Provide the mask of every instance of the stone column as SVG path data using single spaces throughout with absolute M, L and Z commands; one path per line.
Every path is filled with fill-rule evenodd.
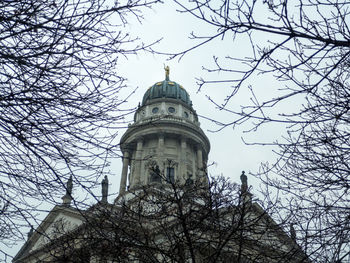
M 129 164 L 129 152 L 127 151 L 126 150 L 123 154 L 123 163 L 121 179 L 120 186 L 119 194 L 121 195 L 121 194 L 125 193 L 126 190 L 127 176 Z
M 186 157 L 187 145 L 185 136 L 182 136 L 181 139 L 180 159 L 179 171 L 178 176 L 179 174 L 179 178 L 177 178 L 181 183 L 185 183 L 187 179 L 187 170 Z
M 197 166 L 199 178 L 196 178 L 200 180 L 201 180 L 203 175 L 204 174 L 202 168 L 203 170 L 203 165 L 202 150 L 199 144 L 197 147 Z
M 135 166 L 134 175 L 133 173 L 134 181 L 133 179 L 134 184 L 133 187 L 140 184 L 141 173 L 142 157 L 143 143 L 143 139 L 141 138 L 139 138 L 137 142 L 136 152 L 135 157 Z
M 158 153 L 157 162 L 161 171 L 165 170 L 164 169 L 163 165 L 164 159 L 164 141 L 164 133 L 160 133 L 158 139 Z

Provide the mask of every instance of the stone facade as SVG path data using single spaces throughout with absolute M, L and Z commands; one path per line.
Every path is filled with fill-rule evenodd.
M 291 239 L 258 204 L 253 201 L 247 182 L 247 176 L 243 173 L 241 177 L 242 184 L 240 189 L 230 186 L 225 179 L 214 181 L 214 189 L 210 189 L 206 168 L 210 146 L 209 140 L 200 127 L 199 121 L 188 94 L 182 86 L 169 80 L 168 70 L 165 80 L 154 84 L 146 91 L 142 101 L 134 115 L 134 123 L 130 125 L 121 139 L 120 146 L 123 156 L 123 162 L 119 195 L 112 205 L 107 202 L 108 188 L 108 178 L 103 179 L 102 200 L 85 211 L 70 207 L 72 190 L 71 179 L 67 185 L 67 191 L 63 199 L 63 204 L 56 206 L 28 239 L 13 261 L 17 263 L 52 262 L 183 262 L 190 262 L 279 263 L 310 262 L 295 241 L 295 234 Z M 239 195 L 232 194 L 235 190 Z
M 162 82 L 158 82 L 151 87 L 145 94 L 142 103 L 138 108 L 134 116 L 134 123 L 130 125 L 128 129 L 121 139 L 121 149 L 123 153 L 123 163 L 122 176 L 120 188 L 120 194 L 125 193 L 128 189 L 132 189 L 154 183 L 178 182 L 185 183 L 188 178 L 207 182 L 206 167 L 210 146 L 209 140 L 201 129 L 196 112 L 193 108 L 188 95 L 184 88 L 175 82 L 166 79 Z M 155 168 L 161 176 L 157 179 L 154 175 Z

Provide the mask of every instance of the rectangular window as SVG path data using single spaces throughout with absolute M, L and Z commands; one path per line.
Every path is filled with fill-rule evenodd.
M 166 176 L 167 182 L 172 183 L 174 183 L 175 180 L 174 175 L 174 168 L 172 167 L 167 167 L 166 172 Z
M 155 163 L 153 163 L 150 167 L 150 182 L 156 182 L 160 183 L 161 182 L 161 178 L 159 166 Z
M 157 172 L 151 171 L 150 178 L 150 182 L 156 182 L 160 183 L 161 182 L 161 178 L 159 174 Z

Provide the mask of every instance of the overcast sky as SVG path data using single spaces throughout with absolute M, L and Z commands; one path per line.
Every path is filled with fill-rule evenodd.
M 125 106 L 131 108 L 136 107 L 141 100 L 145 91 L 155 83 L 165 79 L 164 65 L 170 65 L 170 79 L 182 85 L 190 95 L 194 108 L 198 114 L 220 121 L 229 121 L 231 116 L 217 109 L 206 99 L 206 94 L 220 102 L 230 90 L 229 86 L 218 85 L 206 88 L 197 94 L 196 78 L 208 76 L 206 72 L 202 70 L 203 66 L 209 67 L 213 62 L 213 56 L 223 56 L 237 52 L 249 52 L 249 47 L 244 40 L 239 44 L 232 45 L 232 40 L 225 39 L 215 41 L 193 51 L 181 59 L 168 60 L 168 56 L 154 55 L 143 52 L 137 56 L 121 57 L 117 69 L 121 75 L 128 79 L 127 87 L 124 91 L 125 95 L 137 87 L 136 93 L 130 98 Z M 215 124 L 200 117 L 201 127 L 210 140 L 211 146 L 209 157 L 209 163 L 215 163 L 209 170 L 209 174 L 213 176 L 222 174 L 240 184 L 240 176 L 242 171 L 251 172 L 256 172 L 261 162 L 272 160 L 271 148 L 266 147 L 246 146 L 241 139 L 242 135 L 248 140 L 267 141 L 279 136 L 281 132 L 279 129 L 269 129 L 254 133 L 247 134 L 243 133 L 245 127 L 227 128 L 219 132 L 209 132 L 218 128 Z M 144 19 L 140 25 L 136 20 L 124 29 L 130 30 L 131 34 L 140 38 L 144 43 L 150 43 L 158 39 L 163 40 L 153 48 L 159 51 L 167 53 L 179 52 L 196 44 L 188 38 L 192 31 L 201 33 L 205 35 L 214 32 L 212 28 L 202 24 L 193 17 L 176 12 L 177 6 L 169 1 L 165 4 L 158 5 L 152 10 L 144 11 Z M 110 170 L 113 175 L 109 177 L 110 189 L 111 196 L 109 202 L 113 202 L 119 189 L 119 184 L 121 172 L 121 159 L 112 159 Z M 273 79 L 264 78 L 248 84 L 261 86 L 262 93 L 269 95 L 267 87 L 272 85 Z M 250 99 L 250 92 L 242 90 L 239 95 L 232 102 L 234 107 L 239 107 L 242 102 Z M 253 185 L 253 193 L 257 194 L 259 186 L 257 180 L 250 177 L 248 183 Z M 23 244 L 19 244 L 10 251 L 15 255 Z M 120 130 L 118 138 L 122 136 L 125 130 Z M 79 189 L 74 188 L 75 195 L 79 194 Z M 96 189 L 96 194 L 100 196 L 100 189 Z M 45 217 L 47 213 L 43 213 L 41 217 Z
M 170 79 L 182 85 L 190 95 L 194 108 L 198 114 L 217 120 L 229 121 L 231 116 L 215 108 L 213 104 L 208 101 L 206 95 L 221 101 L 230 90 L 229 86 L 220 85 L 208 87 L 197 94 L 196 78 L 205 77 L 209 74 L 202 70 L 203 66 L 208 67 L 213 64 L 213 56 L 224 56 L 230 53 L 241 52 L 249 52 L 249 45 L 243 40 L 240 45 L 232 45 L 232 39 L 224 39 L 225 41 L 217 40 L 191 52 L 180 60 L 176 59 L 168 60 L 168 56 L 164 56 L 142 53 L 137 56 L 130 56 L 127 60 L 123 59 L 119 68 L 122 75 L 128 78 L 128 90 L 138 88 L 136 92 L 128 102 L 131 108 L 135 106 L 142 100 L 144 92 L 156 82 L 164 80 L 164 65 L 170 65 Z M 242 136 L 251 141 L 257 139 L 261 141 L 271 140 L 275 136 L 281 133 L 275 129 L 265 130 L 257 133 L 243 134 L 244 127 L 235 128 L 229 127 L 217 133 L 209 132 L 218 128 L 215 124 L 200 118 L 201 127 L 209 138 L 211 145 L 211 149 L 209 157 L 209 163 L 216 162 L 209 170 L 210 175 L 222 174 L 236 182 L 240 182 L 240 175 L 242 170 L 256 172 L 261 161 L 272 160 L 271 148 L 247 146 L 242 142 Z M 190 47 L 196 43 L 189 38 L 191 32 L 198 32 L 204 35 L 214 32 L 212 28 L 205 25 L 189 15 L 176 12 L 177 6 L 169 2 L 159 5 L 145 13 L 145 18 L 141 25 L 135 22 L 130 27 L 130 32 L 135 36 L 139 36 L 146 44 L 161 38 L 161 43 L 156 45 L 154 49 L 166 53 L 178 52 Z M 116 175 L 110 179 L 112 192 L 118 191 L 121 169 L 121 159 L 113 160 L 112 173 Z M 274 80 L 268 79 L 260 79 L 255 83 L 249 83 L 253 85 L 260 85 L 264 93 L 268 92 L 267 86 Z M 250 100 L 249 90 L 242 91 L 234 101 L 239 107 L 241 100 Z M 256 190 L 257 182 L 252 178 L 248 178 Z M 121 131 L 120 136 L 125 132 Z

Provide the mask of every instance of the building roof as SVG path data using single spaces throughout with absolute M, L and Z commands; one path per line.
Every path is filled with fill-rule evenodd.
M 186 104 L 191 107 L 192 105 L 189 94 L 187 92 L 181 85 L 173 81 L 170 81 L 168 77 L 163 81 L 157 82 L 148 89 L 143 96 L 142 105 L 143 106 L 151 102 L 152 100 L 162 98 L 169 98 L 178 100 Z

